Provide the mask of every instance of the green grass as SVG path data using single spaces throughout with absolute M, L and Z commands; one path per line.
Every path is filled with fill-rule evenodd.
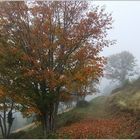
M 20 138 L 24 139 L 28 139 L 26 138 L 31 139 L 34 138 L 32 139 L 36 138 L 38 139 L 43 138 L 43 135 L 41 129 L 42 131 L 41 126 L 39 126 L 31 130 L 25 131 L 20 131 L 16 133 L 11 134 L 10 138 L 15 139 L 22 139 Z
M 82 108 L 77 107 L 73 109 L 68 112 L 66 112 L 58 116 L 58 122 L 57 120 L 58 124 L 58 127 L 69 125 L 76 122 L 83 120 L 81 119 L 94 118 L 109 118 L 111 116 L 110 112 L 107 111 L 106 102 L 107 97 L 105 96 L 101 96 L 97 97 L 90 101 L 89 105 L 86 107 L 80 107 Z

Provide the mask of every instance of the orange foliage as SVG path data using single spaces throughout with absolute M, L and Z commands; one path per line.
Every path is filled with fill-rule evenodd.
M 0 6 L 0 16 L 1 26 L 0 30 L 3 41 L 1 45 L 3 49 L 2 58 L 3 59 L 2 64 L 4 68 L 7 72 L 1 72 L 5 77 L 9 78 L 14 81 L 11 85 L 7 85 L 7 88 L 10 87 L 16 95 L 16 99 L 21 96 L 25 100 L 24 104 L 38 109 L 38 105 L 44 112 L 50 109 L 48 103 L 52 104 L 54 105 L 61 101 L 58 99 L 68 100 L 73 92 L 77 92 L 76 95 L 87 94 L 86 89 L 88 89 L 89 85 L 98 80 L 103 75 L 104 57 L 100 56 L 101 49 L 110 45 L 111 41 L 106 38 L 108 29 L 111 29 L 112 19 L 110 14 L 105 14 L 105 10 L 94 7 L 91 12 L 88 9 L 88 3 L 83 1 L 33 1 L 29 2 L 23 1 L 21 2 L 2 2 Z M 62 87 L 66 87 L 67 93 L 61 93 Z M 32 109 L 28 111 L 31 112 Z M 15 57 L 8 57 L 13 56 Z
M 60 138 L 65 138 L 63 137 L 68 136 L 68 138 L 72 138 L 75 139 L 80 138 L 78 139 L 87 138 L 100 138 L 98 139 L 104 138 L 108 139 L 109 138 L 122 138 L 128 136 L 133 136 L 135 130 L 139 128 L 140 124 L 140 122 L 135 122 L 135 120 L 129 116 L 128 115 L 126 120 L 126 117 L 117 118 L 107 119 L 89 120 L 85 120 L 78 123 L 73 124 L 70 126 L 64 127 L 60 129 L 59 129 L 58 133 L 59 133 Z
M 6 96 L 6 94 L 4 89 L 1 85 L 0 88 L 0 99 L 7 97 Z

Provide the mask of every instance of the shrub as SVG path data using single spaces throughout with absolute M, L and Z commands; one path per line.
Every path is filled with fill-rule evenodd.
M 76 107 L 85 107 L 89 106 L 89 102 L 84 100 L 80 100 L 82 101 L 78 101 L 76 105 Z
M 128 86 L 132 83 L 128 80 L 130 79 L 126 79 L 123 84 L 124 87 Z
M 47 135 L 47 139 L 57 139 L 58 138 L 58 134 L 56 133 L 51 133 Z
M 11 133 L 10 137 L 8 138 L 13 139 L 18 139 L 22 138 L 25 134 L 25 131 L 20 131 L 16 133 Z
M 112 90 L 111 94 L 114 94 L 120 91 L 121 89 L 122 91 L 122 87 L 117 87 L 119 88 L 114 88 L 116 89 Z

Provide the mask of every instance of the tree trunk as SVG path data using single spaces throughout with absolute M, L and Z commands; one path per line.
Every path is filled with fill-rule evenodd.
M 3 103 L 3 115 L 0 115 L 0 126 L 3 138 L 5 139 L 9 138 L 12 125 L 14 120 L 13 116 L 13 112 L 11 111 L 13 111 L 13 107 L 14 103 L 12 102 L 9 112 L 8 111 L 9 107 L 7 110 L 6 102 L 6 98 Z
M 6 124 L 7 120 L 6 115 L 6 105 L 4 100 L 4 105 L 3 116 L 3 120 L 4 132 L 4 138 L 7 138 L 7 128 Z
M 56 124 L 57 118 L 58 108 L 59 102 L 56 102 L 54 106 L 54 111 L 53 122 L 53 126 L 52 126 L 55 133 L 56 129 Z
M 54 133 L 56 130 L 56 124 L 57 114 L 58 106 L 58 102 L 53 104 L 52 103 L 50 110 L 44 113 L 42 113 L 41 120 L 42 125 L 43 129 L 43 132 L 44 138 L 48 138 L 47 137 L 50 133 Z
M 44 138 L 46 138 L 48 133 L 48 127 L 47 120 L 48 116 L 47 118 L 47 113 L 45 113 L 44 115 L 43 113 L 42 119 L 43 117 L 42 124 L 43 128 L 43 132 Z
M 9 124 L 8 128 L 7 137 L 8 138 L 9 138 L 12 125 L 13 124 Z
M 13 111 L 14 102 L 12 102 L 10 111 L 8 112 L 7 117 L 8 128 L 6 129 L 8 129 L 7 132 L 7 138 L 9 138 L 12 125 L 14 120 L 13 114 L 12 110 Z
M 2 123 L 2 118 L 0 118 L 0 126 L 3 138 L 4 138 L 4 131 Z

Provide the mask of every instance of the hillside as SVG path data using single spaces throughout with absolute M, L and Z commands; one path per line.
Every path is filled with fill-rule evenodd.
M 119 89 L 114 90 L 112 94 L 108 96 L 101 96 L 94 98 L 91 102 L 90 100 L 89 104 L 84 107 L 77 107 L 73 109 L 58 116 L 58 130 L 56 134 L 51 134 L 53 135 L 48 136 L 48 138 L 139 138 L 140 122 L 139 118 L 140 108 L 140 79 L 138 79 L 138 80 L 132 83 L 130 83 Z M 22 131 L 11 135 L 11 138 L 42 138 L 41 127 L 39 126 L 35 128 L 28 131 Z
M 81 121 L 74 123 L 69 126 L 64 127 L 60 129 L 60 132 L 62 132 L 62 139 L 64 135 L 70 138 L 122 138 L 140 138 L 139 129 L 140 131 L 140 83 L 140 79 L 137 80 L 131 83 L 127 83 L 122 87 L 114 90 L 111 95 L 105 96 L 101 96 L 94 99 L 90 102 L 90 106 L 84 109 L 84 108 L 79 109 L 75 109 L 75 113 L 80 111 L 80 113 L 82 109 L 82 113 L 78 116 L 82 116 L 84 119 Z M 70 112 L 66 113 L 70 115 Z
M 81 121 L 84 120 L 95 118 L 106 118 L 110 116 L 105 110 L 105 106 L 104 106 L 106 99 L 106 97 L 104 96 L 99 96 L 89 102 L 89 105 L 85 107 L 77 107 L 73 109 L 68 112 L 66 112 L 62 114 L 58 115 L 58 121 L 57 125 L 60 129 L 64 127 L 65 126 L 71 126 L 69 125 L 74 124 Z M 29 138 L 27 139 L 34 138 L 43 138 L 43 136 L 41 132 L 42 129 L 40 125 L 38 127 L 31 129 L 28 128 L 28 130 L 20 131 L 16 133 L 11 134 L 11 138 L 16 138 L 14 139 L 23 138 Z M 58 135 L 52 135 L 47 138 L 54 138 L 58 137 Z
M 127 112 L 138 117 L 140 116 L 140 77 L 139 79 L 133 82 L 134 83 L 129 83 L 124 86 L 121 88 L 115 89 L 112 93 L 108 98 L 108 103 L 109 105 L 112 109 L 113 110 L 117 113 L 117 112 L 120 113 L 120 111 L 123 112 Z

